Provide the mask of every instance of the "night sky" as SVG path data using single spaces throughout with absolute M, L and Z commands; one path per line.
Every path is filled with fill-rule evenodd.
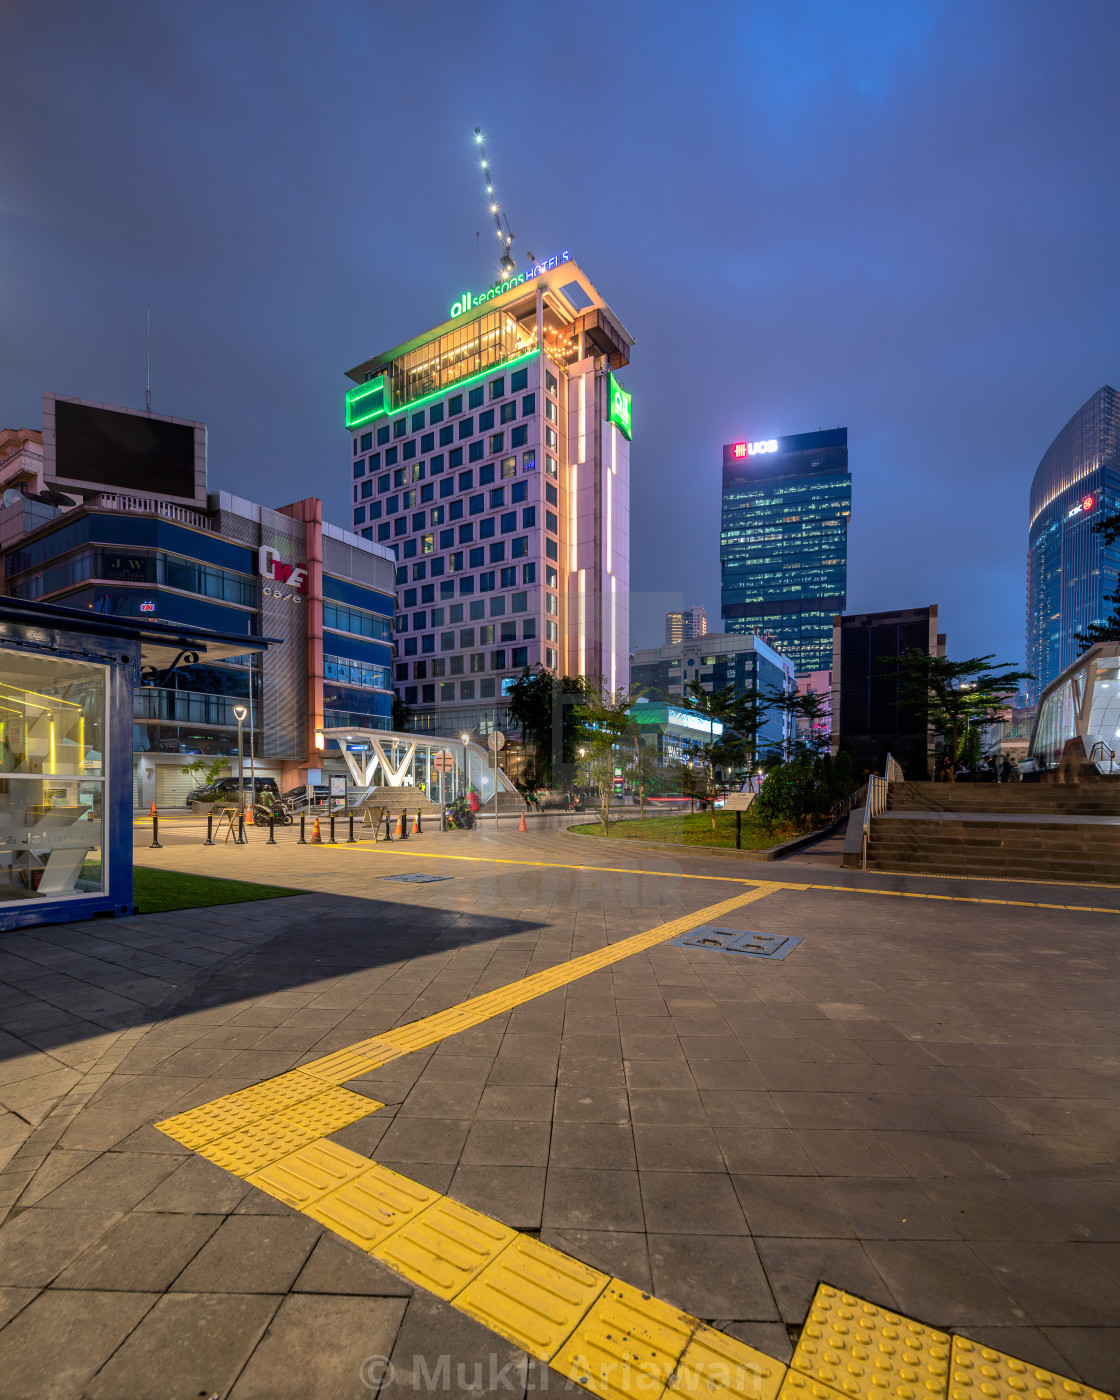
M 1037 461 L 1066 420 L 1100 385 L 1120 380 L 1119 4 L 1107 3 L 961 3 L 519 4 L 254 3 L 0 0 L 0 426 L 40 426 L 42 390 L 144 407 L 146 305 L 152 304 L 152 409 L 209 424 L 210 484 L 271 505 L 319 493 L 333 521 L 349 523 L 349 439 L 342 427 L 343 370 L 443 319 L 456 290 L 490 283 L 497 241 L 483 203 L 472 129 L 480 124 L 521 260 L 569 248 L 633 336 L 632 645 L 659 644 L 666 607 L 702 601 L 718 629 L 721 444 L 846 424 L 854 483 L 849 549 L 849 611 L 939 603 L 951 654 L 1023 659 L 1027 495 Z

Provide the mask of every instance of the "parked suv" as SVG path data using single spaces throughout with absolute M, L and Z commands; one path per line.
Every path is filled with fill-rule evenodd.
M 195 790 L 187 799 L 188 805 L 193 801 L 219 803 L 232 803 L 237 801 L 238 791 L 238 779 L 234 777 L 225 777 L 212 784 Z M 279 797 L 278 785 L 274 779 L 266 777 L 258 777 L 254 779 L 246 776 L 241 779 L 241 786 L 247 796 L 252 783 L 257 798 L 266 790 Z
M 311 804 L 319 804 L 328 800 L 330 791 L 328 785 L 316 784 L 310 787 L 310 799 L 308 797 L 308 785 L 300 785 L 291 789 L 284 793 L 285 803 L 290 807 L 304 805 L 309 800 Z

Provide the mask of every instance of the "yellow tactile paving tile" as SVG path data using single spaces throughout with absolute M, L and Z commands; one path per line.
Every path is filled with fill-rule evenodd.
M 323 1083 L 341 1084 L 349 1080 L 370 1072 L 399 1057 L 400 1052 L 380 1037 L 372 1037 L 302 1065 L 298 1072 L 315 1079 L 321 1088 Z
M 610 1400 L 659 1400 L 685 1349 L 700 1325 L 694 1318 L 617 1279 L 612 1279 L 552 1361 L 552 1368 L 595 1395 Z
M 517 1237 L 517 1232 L 484 1215 L 445 1197 L 441 1198 L 369 1250 L 371 1254 L 410 1280 L 447 1301 L 452 1299 Z
M 458 1295 L 454 1305 L 539 1360 L 549 1362 L 611 1280 L 608 1276 L 526 1236 L 519 1236 Z
M 367 1162 L 367 1170 L 355 1179 L 328 1193 L 306 1208 L 304 1212 L 344 1238 L 368 1252 L 402 1226 L 441 1199 L 439 1194 L 378 1164 Z
M 309 1144 L 253 1174 L 248 1178 L 251 1184 L 301 1211 L 318 1199 L 367 1171 L 371 1165 L 368 1159 L 326 1138 Z
M 879 1307 L 826 1284 L 818 1286 L 791 1362 L 791 1369 L 812 1377 L 853 1400 L 937 1400 L 947 1394 L 951 1340 L 949 1335 Z
M 209 1143 L 198 1149 L 207 1159 L 239 1176 L 247 1177 L 297 1150 L 370 1114 L 383 1105 L 363 1096 L 332 1086 L 322 1089 L 313 1097 Z
M 843 1392 L 835 1390 L 812 1377 L 792 1370 L 787 1370 L 778 1393 L 778 1400 L 844 1400 Z
M 776 1400 L 787 1369 L 784 1364 L 706 1325 L 701 1325 L 688 1343 L 665 1391 L 665 1396 L 680 1400 L 736 1400 L 740 1397 L 752 1397 L 756 1400 Z
M 950 1370 L 949 1400 L 1116 1400 L 1113 1396 L 1068 1378 L 1063 1377 L 967 1339 L 953 1336 Z
M 294 1070 L 245 1089 L 219 1098 L 156 1123 L 157 1128 L 194 1150 L 204 1144 L 250 1124 L 274 1112 L 323 1093 L 323 1083 L 300 1070 Z

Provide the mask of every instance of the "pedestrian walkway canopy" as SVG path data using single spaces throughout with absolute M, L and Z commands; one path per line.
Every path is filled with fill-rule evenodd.
M 1040 698 L 1037 718 L 1029 747 L 1029 757 L 1037 771 L 1051 770 L 1059 766 L 1072 741 L 1077 741 L 1078 760 L 1091 762 L 1103 776 L 1120 776 L 1120 642 L 1105 642 L 1091 647 L 1044 689 Z
M 336 742 L 356 787 L 368 789 L 379 786 L 417 788 L 435 802 L 446 803 L 475 790 L 483 804 L 493 799 L 495 775 L 499 793 L 517 794 L 517 788 L 500 768 L 496 768 L 490 750 L 470 741 L 369 728 L 324 728 L 323 740 Z

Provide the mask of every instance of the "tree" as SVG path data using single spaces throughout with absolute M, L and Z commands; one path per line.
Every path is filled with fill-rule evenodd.
M 657 751 L 654 743 L 648 740 L 644 742 L 637 726 L 632 723 L 627 728 L 624 738 L 633 744 L 632 754 L 627 770 L 631 783 L 637 788 L 639 800 L 640 816 L 644 819 L 644 806 L 647 794 L 659 785 L 660 773 L 657 762 Z
M 883 662 L 897 663 L 901 688 L 917 710 L 925 715 L 935 731 L 944 736 L 951 761 L 955 763 L 960 753 L 962 741 L 970 722 L 996 722 L 1024 680 L 1033 679 L 1032 673 L 1013 669 L 1009 663 L 993 663 L 994 653 L 955 662 L 917 649 L 910 649 L 897 657 L 882 657 Z
M 550 787 L 557 781 L 554 758 L 558 751 L 561 763 L 570 764 L 575 762 L 578 747 L 584 740 L 584 728 L 576 712 L 590 689 L 583 677 L 557 676 L 539 666 L 532 670 L 526 667 L 511 687 L 507 698 L 511 720 L 519 727 L 524 742 L 533 748 L 535 756 L 535 773 Z M 558 702 L 562 713 L 560 744 L 555 744 L 555 717 Z
M 393 695 L 391 719 L 391 727 L 394 732 L 406 732 L 413 717 L 413 709 L 402 700 L 398 692 L 394 691 Z
M 584 682 L 586 687 L 583 698 L 573 711 L 584 728 L 581 756 L 591 785 L 598 787 L 603 835 L 608 832 L 609 804 L 614 788 L 615 749 L 619 745 L 630 722 L 629 711 L 642 691 L 611 690 L 600 681 L 597 687 Z
M 218 778 L 229 766 L 229 759 L 223 755 L 208 759 L 200 756 L 180 769 L 183 775 L 199 779 L 199 787 L 207 787 L 214 783 Z
M 703 777 L 703 795 L 709 800 L 713 832 L 716 828 L 715 801 L 717 794 L 717 769 L 726 766 L 735 766 L 741 761 L 744 747 L 740 739 L 732 737 L 726 728 L 736 711 L 736 686 L 730 685 L 707 692 L 700 681 L 694 680 L 688 684 L 688 701 L 691 711 L 707 720 L 709 725 L 709 741 L 702 747 L 700 758 Z M 718 722 L 723 732 L 718 742 L 715 735 L 715 726 Z
M 786 720 L 786 734 L 782 747 L 783 762 L 789 762 L 800 753 L 818 754 L 828 747 L 828 737 L 818 725 L 828 716 L 827 697 L 810 689 L 803 694 L 794 689 L 788 692 L 771 691 L 766 704 L 782 713 Z M 797 738 L 797 727 L 800 720 L 808 726 L 808 736 L 802 739 Z

